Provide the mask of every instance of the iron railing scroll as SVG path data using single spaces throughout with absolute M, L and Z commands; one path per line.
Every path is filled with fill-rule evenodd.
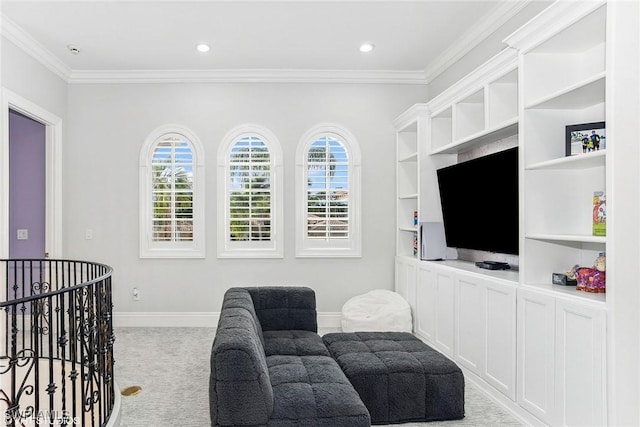
M 0 304 L 0 391 L 0 412 L 5 425 L 12 427 L 49 426 L 105 426 L 111 416 L 115 399 L 113 372 L 113 346 L 115 339 L 112 324 L 112 312 L 111 267 L 93 261 L 47 260 L 0 260 L 0 288 L 3 300 Z

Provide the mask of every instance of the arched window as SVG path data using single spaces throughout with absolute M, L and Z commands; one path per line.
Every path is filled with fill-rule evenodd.
M 280 144 L 271 132 L 257 125 L 243 125 L 232 130 L 225 137 L 220 147 L 218 158 L 218 256 L 232 258 L 268 258 L 283 257 L 282 202 L 282 182 L 281 178 L 282 156 Z
M 203 151 L 197 137 L 188 129 L 175 125 L 167 125 L 154 130 L 147 138 L 140 154 L 140 257 L 147 258 L 195 258 L 204 257 L 204 165 Z
M 300 141 L 296 156 L 297 211 L 296 230 L 296 255 L 300 257 L 361 257 L 360 206 L 360 151 L 356 140 L 347 130 L 335 125 L 319 125 L 308 131 Z

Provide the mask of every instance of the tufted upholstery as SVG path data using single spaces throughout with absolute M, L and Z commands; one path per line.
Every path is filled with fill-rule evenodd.
M 311 289 L 304 287 L 254 287 L 246 289 L 250 294 L 254 304 L 256 314 L 263 331 L 282 330 L 305 330 L 317 333 L 317 319 L 315 294 Z
M 317 355 L 330 356 L 329 352 L 320 337 L 315 333 L 308 331 L 295 330 L 291 331 L 264 331 L 265 343 L 264 349 L 266 356 L 277 355 L 287 355 L 306 356 Z
M 210 383 L 210 409 L 212 426 L 312 426 L 325 427 L 370 426 L 370 420 L 368 411 L 336 362 L 331 357 L 321 338 L 316 333 L 315 295 L 310 288 L 231 288 L 225 295 L 219 323 L 212 349 Z M 264 329 L 262 321 L 269 327 Z
M 266 357 L 274 395 L 274 409 L 270 425 L 287 425 L 293 422 L 297 425 L 304 426 L 369 426 L 369 417 L 364 414 L 364 406 L 354 389 L 333 359 L 328 356 L 286 356 L 275 355 Z
M 266 425 L 273 410 L 273 392 L 269 379 L 269 375 L 264 352 L 262 330 L 253 309 L 253 302 L 248 292 L 232 288 L 225 295 L 211 355 L 210 396 L 210 409 L 212 425 L 219 426 L 244 425 Z
M 384 424 L 414 421 L 427 421 L 460 419 L 464 417 L 464 378 L 460 369 L 456 364 L 409 333 L 397 332 L 356 332 L 326 334 L 323 339 L 329 350 L 359 394 L 369 410 L 372 424 Z

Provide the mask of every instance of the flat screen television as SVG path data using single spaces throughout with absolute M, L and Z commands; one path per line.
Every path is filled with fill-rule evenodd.
M 518 154 L 517 147 L 436 170 L 442 209 L 447 247 L 470 249 L 506 254 L 519 254 Z

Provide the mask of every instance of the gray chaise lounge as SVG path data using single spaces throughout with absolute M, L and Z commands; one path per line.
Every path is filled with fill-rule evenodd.
M 225 295 L 211 356 L 210 389 L 210 412 L 212 426 L 280 426 L 357 427 L 370 425 L 369 412 L 317 333 L 315 294 L 312 289 L 297 287 L 230 288 Z
M 455 420 L 464 418 L 464 377 L 461 370 L 456 364 L 409 333 L 397 332 L 356 332 L 354 333 L 332 333 L 324 335 L 323 339 L 330 352 L 357 391 L 369 410 L 372 424 L 385 424 L 424 421 Z

